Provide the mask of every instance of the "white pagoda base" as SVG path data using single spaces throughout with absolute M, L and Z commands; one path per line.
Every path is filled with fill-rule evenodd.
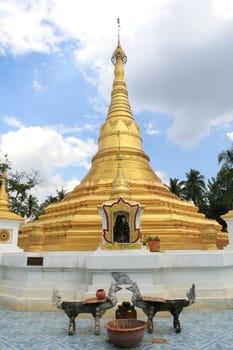
M 220 309 L 233 307 L 233 250 L 215 251 L 164 251 L 157 253 L 151 253 L 144 247 L 139 250 L 99 250 L 92 252 L 53 252 L 33 253 L 29 252 L 11 253 L 0 253 L 0 305 L 17 310 L 43 311 L 56 310 L 52 305 L 52 297 L 53 287 L 59 290 L 63 300 L 83 300 L 87 297 L 95 296 L 96 289 L 101 288 L 108 290 L 110 284 L 113 279 L 112 272 L 117 272 L 126 274 L 137 282 L 143 295 L 160 296 L 167 298 L 185 298 L 187 292 L 194 282 L 196 289 L 196 303 L 191 308 L 205 308 Z M 130 300 L 131 294 L 125 288 L 117 294 L 119 302 Z

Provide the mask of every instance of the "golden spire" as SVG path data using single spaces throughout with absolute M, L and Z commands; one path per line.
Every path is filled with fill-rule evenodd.
M 131 148 L 144 153 L 142 149 L 142 140 L 138 125 L 134 120 L 128 98 L 128 93 L 124 73 L 124 65 L 127 61 L 127 57 L 121 46 L 119 29 L 120 27 L 120 22 L 118 18 L 117 22 L 118 24 L 118 39 L 117 46 L 113 53 L 111 60 L 114 66 L 114 77 L 110 103 L 107 117 L 105 123 L 101 126 L 99 141 L 99 154 L 103 152 L 109 152 L 110 148 L 109 147 L 111 144 L 111 149 L 117 153 L 118 149 L 118 132 L 121 131 L 121 143 L 122 155 L 125 149 Z
M 108 113 L 105 121 L 101 127 L 98 142 L 98 150 L 92 161 L 91 169 L 81 183 L 81 187 L 83 188 L 99 184 L 103 184 L 108 187 L 108 192 L 111 197 L 113 191 L 115 195 L 118 190 L 123 192 L 129 196 L 132 186 L 135 190 L 137 182 L 140 187 L 142 182 L 149 183 L 155 181 L 158 187 L 162 186 L 161 182 L 149 164 L 149 156 L 143 151 L 142 139 L 139 127 L 132 114 L 128 98 L 128 93 L 126 83 L 124 76 L 124 68 L 127 58 L 121 46 L 119 30 L 119 19 L 118 22 L 118 37 L 117 46 L 112 55 L 112 61 L 114 65 L 114 76 L 110 103 Z M 79 191 L 80 187 L 76 189 Z
M 3 167 L 0 191 L 0 214 L 2 211 L 6 211 L 9 212 L 9 201 L 8 194 L 6 189 L 7 177 L 7 167 L 5 164 Z

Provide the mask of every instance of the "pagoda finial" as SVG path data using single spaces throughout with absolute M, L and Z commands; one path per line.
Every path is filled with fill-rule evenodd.
M 125 53 L 121 47 L 120 42 L 120 20 L 121 19 L 117 18 L 118 30 L 118 42 L 117 47 L 113 53 L 111 60 L 114 66 L 115 64 L 116 66 L 117 61 L 120 59 L 124 65 L 127 61 L 127 57 Z
M 117 18 L 118 30 L 118 45 L 120 45 L 120 20 L 121 19 Z

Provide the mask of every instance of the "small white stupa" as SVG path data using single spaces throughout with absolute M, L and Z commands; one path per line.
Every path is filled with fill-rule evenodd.
M 9 203 L 9 199 L 6 187 L 7 179 L 7 168 L 6 165 L 3 171 L 2 175 L 0 191 L 0 253 L 11 252 L 19 252 L 24 250 L 18 247 L 18 235 L 19 227 L 24 218 L 10 211 Z

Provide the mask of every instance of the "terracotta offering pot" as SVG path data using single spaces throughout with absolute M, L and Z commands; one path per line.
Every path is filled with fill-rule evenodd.
M 107 330 L 110 342 L 116 346 L 118 347 L 129 348 L 138 345 L 141 341 L 144 335 L 145 328 L 146 326 L 146 322 L 140 320 L 132 319 L 117 319 L 117 320 L 106 322 L 105 327 Z
M 98 289 L 96 292 L 96 298 L 99 300 L 104 300 L 106 297 L 106 293 L 104 289 Z
M 150 251 L 153 252 L 159 252 L 160 250 L 160 240 L 153 240 L 149 242 Z

